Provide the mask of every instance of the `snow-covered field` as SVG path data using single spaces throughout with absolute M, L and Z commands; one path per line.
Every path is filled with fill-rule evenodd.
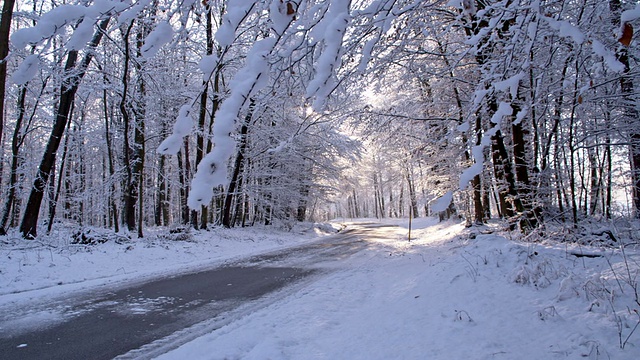
M 326 264 L 332 271 L 303 287 L 297 287 L 280 300 L 162 355 L 160 359 L 581 359 L 640 359 L 640 306 L 637 293 L 640 279 L 640 251 L 634 248 L 597 248 L 548 242 L 521 243 L 487 231 L 483 233 L 454 222 L 438 223 L 433 219 L 421 219 L 414 223 L 413 240 L 408 243 L 406 224 L 396 228 L 381 228 L 370 240 L 373 246 L 343 261 Z M 193 267 L 310 240 L 314 231 L 308 230 L 301 236 L 299 230 L 284 236 L 255 230 L 218 230 L 197 235 L 191 243 L 152 239 L 119 245 L 109 243 L 81 249 L 72 247 L 25 249 L 14 249 L 19 246 L 27 247 L 24 242 L 10 241 L 2 246 L 0 302 L 67 286 L 79 287 Z M 588 254 L 596 257 L 579 257 L 572 254 Z

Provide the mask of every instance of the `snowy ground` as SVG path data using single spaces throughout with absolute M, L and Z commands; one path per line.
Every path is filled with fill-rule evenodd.
M 340 265 L 341 269 L 280 301 L 164 355 L 161 359 L 513 359 L 640 359 L 640 330 L 633 332 L 640 319 L 631 284 L 637 287 L 639 252 L 626 250 L 631 276 L 630 280 L 620 251 L 578 248 L 573 249 L 563 246 L 517 243 L 495 235 L 479 235 L 473 240 L 469 239 L 469 230 L 457 223 L 438 224 L 431 218 L 416 223 L 421 229 L 413 233 L 417 240 L 407 243 L 405 229 L 387 230 L 388 240 L 375 240 L 377 245 Z M 590 250 L 604 257 L 580 259 L 568 253 L 573 250 L 582 251 Z M 620 348 L 620 340 L 626 341 L 624 350 Z
M 640 308 L 636 293 L 640 279 L 640 251 L 632 247 L 607 249 L 555 243 L 520 243 L 495 234 L 484 234 L 456 223 L 437 223 L 433 218 L 415 221 L 412 242 L 406 241 L 407 227 L 380 229 L 370 248 L 332 266 L 332 271 L 305 287 L 297 288 L 281 300 L 163 355 L 159 359 L 560 359 L 640 359 Z M 55 249 L 42 244 L 32 250 L 23 242 L 8 239 L 1 249 L 0 278 L 0 304 L 37 293 L 59 291 L 68 287 L 87 287 L 108 282 L 190 268 L 309 240 L 314 232 L 308 229 L 303 236 L 296 230 L 287 237 L 255 230 L 219 230 L 194 236 L 193 242 L 176 242 L 158 238 L 122 244 L 105 244 L 78 249 L 60 243 Z M 571 253 L 594 255 L 598 257 L 577 257 Z

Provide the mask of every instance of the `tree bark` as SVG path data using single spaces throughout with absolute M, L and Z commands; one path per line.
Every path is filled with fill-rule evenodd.
M 233 227 L 231 216 L 233 200 L 236 190 L 240 173 L 244 162 L 244 155 L 247 144 L 248 125 L 253 115 L 254 106 L 254 102 L 251 101 L 248 112 L 241 127 L 240 136 L 240 144 L 239 144 L 232 174 L 225 198 L 222 219 L 222 225 L 227 228 Z
M 110 125 L 111 118 L 109 112 L 107 92 L 106 87 L 103 90 L 103 109 L 104 113 L 105 135 L 106 146 L 108 160 L 109 180 L 109 190 L 108 199 L 112 220 L 115 232 L 119 233 L 119 223 L 118 210 L 115 199 L 116 188 L 115 187 L 115 171 L 111 138 Z M 106 74 L 103 82 L 108 83 L 106 79 Z
M 0 22 L 0 144 L 2 144 L 3 131 L 4 125 L 4 112 L 5 92 L 7 72 L 7 63 L 6 59 L 9 51 L 9 39 L 13 10 L 15 4 L 15 0 L 4 0 Z M 2 174 L 1 173 L 0 178 L 1 180 Z
M 8 221 L 10 217 L 12 205 L 14 201 L 16 191 L 18 167 L 19 167 L 19 150 L 24 138 L 22 134 L 22 124 L 24 117 L 25 109 L 26 85 L 23 85 L 20 90 L 18 101 L 18 114 L 12 138 L 12 154 L 9 180 L 8 193 L 6 197 L 0 222 L 0 235 L 5 235 Z
M 64 171 L 68 152 L 69 134 L 69 126 L 68 126 L 63 147 L 59 170 L 59 174 L 54 197 L 52 199 L 50 202 L 49 210 L 49 215 L 47 227 L 47 234 L 50 234 L 53 224 L 56 212 L 57 205 L 61 191 L 62 185 L 63 176 L 62 175 Z M 69 120 L 68 125 L 72 123 Z
M 189 209 L 187 204 L 188 192 L 189 192 L 186 172 L 184 164 L 183 155 L 184 151 L 182 150 L 177 153 L 178 169 L 178 177 L 180 186 L 179 190 L 180 198 L 180 205 L 181 223 L 185 225 L 189 224 Z M 185 137 L 185 145 L 188 141 L 187 137 Z M 185 160 L 188 161 L 188 158 Z
M 133 171 L 135 180 L 138 209 L 137 228 L 137 235 L 139 239 L 144 236 L 143 232 L 144 214 L 144 175 L 145 153 L 145 128 L 146 106 L 146 86 L 141 62 L 137 62 L 136 65 L 137 74 L 138 100 L 134 105 L 134 131 L 133 160 L 135 164 Z M 149 31 L 146 25 L 143 25 L 136 35 L 136 46 L 138 59 L 142 59 L 141 48 Z

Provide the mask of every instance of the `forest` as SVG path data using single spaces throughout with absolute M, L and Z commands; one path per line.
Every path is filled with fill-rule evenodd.
M 291 227 L 298 221 L 325 221 L 333 218 L 454 216 L 464 218 L 470 227 L 498 218 L 506 228 L 528 235 L 543 234 L 550 225 L 561 227 L 568 238 L 589 224 L 640 217 L 640 141 L 638 47 L 633 35 L 640 22 L 640 6 L 634 1 L 557 0 L 269 0 L 4 0 L 0 30 L 0 232 L 31 239 L 58 228 L 103 228 L 143 238 L 148 227 L 208 229 L 214 227 L 244 227 L 258 224 Z

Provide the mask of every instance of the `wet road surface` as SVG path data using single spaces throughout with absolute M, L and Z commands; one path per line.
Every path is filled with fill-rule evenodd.
M 14 314 L 0 314 L 0 360 L 22 359 L 111 359 L 195 325 L 222 316 L 230 311 L 304 279 L 311 275 L 320 273 L 315 266 L 322 263 L 339 261 L 368 247 L 367 237 L 377 236 L 374 229 L 381 226 L 372 224 L 363 224 L 353 229 L 348 229 L 337 235 L 325 238 L 320 241 L 280 251 L 252 257 L 229 265 L 194 273 L 177 275 L 102 293 L 80 295 L 49 304 L 45 303 L 41 309 L 25 309 Z M 34 311 L 43 314 L 43 320 L 25 324 L 20 319 L 33 315 Z

